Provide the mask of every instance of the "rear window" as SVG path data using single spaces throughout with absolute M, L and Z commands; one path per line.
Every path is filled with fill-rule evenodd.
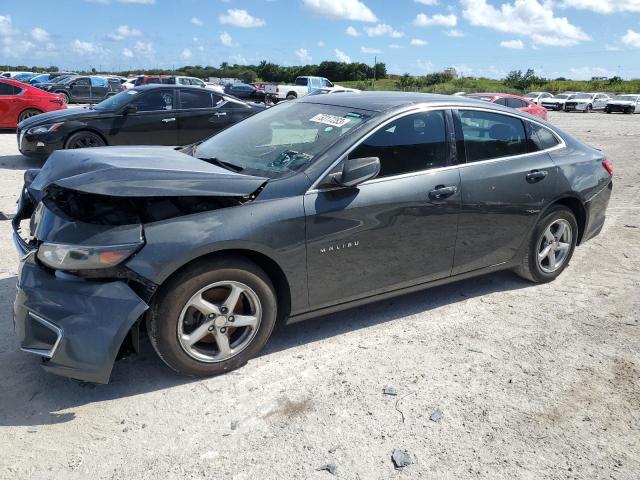
M 295 81 L 295 85 L 300 86 L 307 86 L 308 84 L 308 79 L 303 77 L 297 77 Z
M 16 86 L 0 82 L 0 96 L 17 95 L 22 92 L 22 91 L 23 90 Z
M 528 137 L 529 137 L 528 150 L 532 152 L 544 150 L 552 148 L 559 144 L 559 141 L 553 133 L 543 126 L 530 122 L 525 121 Z

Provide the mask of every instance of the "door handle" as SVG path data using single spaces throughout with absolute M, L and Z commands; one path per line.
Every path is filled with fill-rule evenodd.
M 225 116 L 228 114 L 226 112 L 217 112 L 214 114 L 216 117 Z
M 168 123 L 176 121 L 176 118 L 164 118 L 166 119 L 162 119 L 163 124 L 164 123 Z
M 428 195 L 431 200 L 443 200 L 453 195 L 457 192 L 457 186 L 451 186 L 437 185 L 434 189 L 430 191 Z
M 528 183 L 535 183 L 540 181 L 544 179 L 548 174 L 548 172 L 546 171 L 533 170 L 525 176 Z

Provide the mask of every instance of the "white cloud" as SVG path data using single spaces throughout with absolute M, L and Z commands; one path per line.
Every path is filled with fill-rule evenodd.
M 462 31 L 455 29 L 451 29 L 447 31 L 444 34 L 450 37 L 464 37 L 464 33 Z
M 229 33 L 225 31 L 225 32 L 221 33 L 219 37 L 221 43 L 225 46 L 231 47 L 236 46 L 238 45 L 233 42 L 232 36 Z
M 244 65 L 248 64 L 248 63 L 247 59 L 243 56 L 239 54 L 235 55 L 233 55 L 229 57 L 229 61 L 230 60 L 232 64 Z
M 565 8 L 570 7 L 585 10 L 590 10 L 597 13 L 609 14 L 616 12 L 640 12 L 640 0 L 563 0 L 560 5 Z
M 155 53 L 155 49 L 152 42 L 136 41 L 134 45 L 134 50 L 139 54 L 147 56 L 153 56 Z
M 222 14 L 218 17 L 221 24 L 228 24 L 236 27 L 245 28 L 257 28 L 266 25 L 266 21 L 260 18 L 254 17 L 245 10 L 241 9 L 228 9 L 226 14 Z
M 50 37 L 49 33 L 45 30 L 39 27 L 36 27 L 32 29 L 30 34 L 32 38 L 36 41 L 40 42 L 44 42 L 48 41 Z
M 634 31 L 630 29 L 628 29 L 626 33 L 621 39 L 621 41 L 627 45 L 632 46 L 630 47 L 640 48 L 640 33 Z
M 338 61 L 346 63 L 351 63 L 351 58 L 344 52 L 338 49 L 335 49 L 334 52 L 336 57 Z
M 114 41 L 120 41 L 129 38 L 134 37 L 138 37 L 142 35 L 142 33 L 139 29 L 132 28 L 127 25 L 122 25 L 117 27 L 115 31 L 108 34 L 107 38 Z
M 373 27 L 366 27 L 365 30 L 369 37 L 386 36 L 390 36 L 393 38 L 399 38 L 404 36 L 404 33 L 399 31 L 394 30 L 390 25 L 384 24 L 378 24 Z
M 401 45 L 397 44 L 392 44 L 388 45 L 388 48 L 393 49 L 400 49 L 405 48 Z
M 428 44 L 428 42 L 421 39 L 416 38 L 412 38 L 410 44 L 416 46 L 423 46 Z
M 361 50 L 362 53 L 369 54 L 381 54 L 382 52 L 382 50 L 375 48 L 373 48 L 362 46 L 360 50 Z
M 434 6 L 438 4 L 438 0 L 414 0 L 415 2 L 420 4 L 430 6 Z
M 192 56 L 193 55 L 192 52 L 189 48 L 185 48 L 181 53 L 181 59 L 185 60 L 185 61 L 189 60 Z
M 95 54 L 99 49 L 91 42 L 75 39 L 72 44 L 71 47 L 74 52 L 79 55 L 84 55 Z
M 297 50 L 296 49 L 295 53 L 301 63 L 304 63 L 308 64 L 312 61 L 312 57 L 311 56 L 307 50 L 303 48 L 301 48 Z
M 376 16 L 361 0 L 303 0 L 304 5 L 310 10 L 316 14 L 331 18 L 356 21 L 371 22 L 378 21 Z
M 131 49 L 127 48 L 124 48 L 122 51 L 122 55 L 126 58 L 131 58 L 133 57 L 133 53 Z
M 414 25 L 421 27 L 440 26 L 451 27 L 455 27 L 457 24 L 457 19 L 456 15 L 452 14 L 444 15 L 440 14 L 436 14 L 430 17 L 423 13 L 418 14 L 414 20 Z
M 360 34 L 357 30 L 357 29 L 352 26 L 348 26 L 345 32 L 345 33 L 350 36 L 356 37 L 360 36 Z
M 608 77 L 612 76 L 612 72 L 602 67 L 592 67 L 584 66 L 586 67 L 571 68 L 568 70 L 566 75 L 562 75 L 568 78 L 576 80 L 589 80 L 593 77 Z
M 555 17 L 550 1 L 540 4 L 538 0 L 516 0 L 512 3 L 504 3 L 498 9 L 488 4 L 486 0 L 460 0 L 464 8 L 463 15 L 472 25 L 489 28 L 503 32 L 516 34 L 530 37 L 534 44 L 562 46 L 572 46 L 591 38 L 580 28 L 570 23 L 566 17 Z
M 10 16 L 4 16 L 0 15 L 0 36 L 8 36 L 13 35 L 19 33 L 19 31 L 13 27 L 12 21 Z
M 500 42 L 500 46 L 505 48 L 514 49 L 522 49 L 524 48 L 524 44 L 521 40 L 517 39 L 513 40 L 504 41 Z
M 202 26 L 203 24 L 202 20 L 200 18 L 196 17 L 192 17 L 190 21 L 191 23 L 192 24 L 198 26 Z

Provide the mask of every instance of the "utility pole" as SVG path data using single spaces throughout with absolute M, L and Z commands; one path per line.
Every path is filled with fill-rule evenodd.
M 374 62 L 373 77 L 374 85 L 376 80 L 377 60 L 377 56 L 374 56 Z

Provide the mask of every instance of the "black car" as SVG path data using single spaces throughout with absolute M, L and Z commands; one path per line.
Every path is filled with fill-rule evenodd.
M 154 84 L 126 90 L 90 108 L 67 109 L 43 114 L 24 121 L 18 125 L 17 132 L 19 149 L 24 155 L 40 157 L 48 155 L 55 150 L 116 145 L 185 145 L 202 140 L 239 121 L 244 119 L 265 108 L 263 105 L 246 103 L 231 97 L 193 86 L 163 86 Z
M 313 96 L 277 105 L 227 129 L 194 148 L 181 151 L 160 147 L 117 147 L 54 152 L 41 170 L 28 170 L 13 227 L 21 259 L 14 313 L 15 326 L 22 349 L 43 357 L 46 371 L 94 382 L 107 382 L 122 343 L 136 348 L 140 331 L 145 329 L 160 358 L 175 370 L 190 375 L 212 375 L 240 368 L 265 345 L 277 321 L 294 322 L 421 289 L 508 268 L 532 282 L 551 282 L 568 266 L 575 248 L 601 232 L 612 187 L 612 167 L 601 151 L 588 146 L 546 122 L 513 109 L 471 99 L 424 94 L 363 92 Z M 30 232 L 20 233 L 20 224 L 30 218 Z
M 225 93 L 236 97 L 241 99 L 259 101 L 264 101 L 265 97 L 265 92 L 261 91 L 257 89 L 253 86 L 248 84 L 242 83 L 235 83 L 233 84 L 227 84 L 224 89 Z
M 62 80 L 56 80 L 55 78 L 53 83 L 42 83 L 37 87 L 52 93 L 60 94 L 66 103 L 95 103 L 103 100 L 118 93 L 122 90 L 121 84 L 119 79 L 110 77 L 94 76 L 75 76 L 71 75 Z

